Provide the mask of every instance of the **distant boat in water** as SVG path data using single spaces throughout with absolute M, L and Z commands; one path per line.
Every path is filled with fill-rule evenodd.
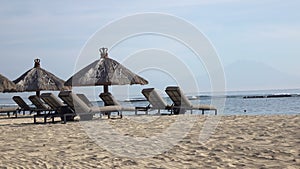
M 201 97 L 199 96 L 188 96 L 186 97 L 190 100 L 197 100 Z

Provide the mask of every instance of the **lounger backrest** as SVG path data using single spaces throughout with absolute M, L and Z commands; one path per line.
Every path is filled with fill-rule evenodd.
M 31 95 L 33 96 L 29 96 L 28 99 L 37 107 L 35 108 L 42 109 L 48 109 L 48 108 L 37 95 Z
M 70 91 L 61 91 L 58 96 L 60 97 L 58 98 L 61 98 L 65 103 L 66 104 L 74 110 L 75 110 L 75 109 L 72 97 L 70 95 L 73 93 Z
M 186 107 L 188 108 L 192 106 L 192 105 L 188 99 L 181 90 L 178 86 L 169 86 L 171 87 L 167 87 L 166 90 L 165 90 L 168 95 L 173 102 L 175 106 Z
M 65 105 L 53 94 L 51 93 L 44 93 L 40 95 L 41 99 L 53 109 L 59 110 L 57 109 L 59 109 L 63 106 Z
M 147 100 L 148 101 L 149 101 L 152 106 L 151 108 L 156 109 L 165 109 L 167 107 L 167 103 L 165 101 L 154 88 L 147 88 L 142 90 L 142 94 L 144 95 Z
M 31 109 L 27 103 L 19 96 L 13 96 L 13 100 L 18 104 L 18 106 L 25 110 L 30 110 Z
M 76 114 L 89 113 L 91 111 L 90 107 L 83 102 L 77 95 L 70 91 L 63 91 L 59 93 L 59 97 L 66 102 L 69 106 L 73 108 Z
M 105 104 L 105 106 L 120 105 L 120 103 L 115 99 L 111 93 L 101 93 L 99 96 L 103 101 Z
M 87 97 L 83 94 L 76 94 L 82 101 L 90 107 L 93 107 L 94 106 Z

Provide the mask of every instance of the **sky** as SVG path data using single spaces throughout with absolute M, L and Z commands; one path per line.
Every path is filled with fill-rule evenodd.
M 300 67 L 300 51 L 299 47 L 300 41 L 300 1 L 294 0 L 283 1 L 279 0 L 212 0 L 208 1 L 204 0 L 170 1 L 172 0 L 158 1 L 133 0 L 129 2 L 121 1 L 107 1 L 95 0 L 85 1 L 81 0 L 47 1 L 28 0 L 24 1 L 1 0 L 0 13 L 0 53 L 1 59 L 0 73 L 13 80 L 32 67 L 34 58 L 40 58 L 42 67 L 65 80 L 69 78 L 78 67 L 78 58 L 90 38 L 102 28 L 111 23 L 127 16 L 137 14 L 153 12 L 167 14 L 180 18 L 193 25 L 205 35 L 215 49 L 223 67 L 244 61 L 253 61 L 272 68 L 289 76 L 299 77 Z M 125 40 L 118 45 L 109 55 L 122 63 L 127 57 L 148 49 L 160 49 L 176 55 L 194 72 L 198 70 L 199 72 L 193 73 L 198 80 L 206 71 L 204 65 L 193 60 L 193 53 L 177 42 L 162 36 L 146 35 Z M 149 86 L 162 88 L 175 80 L 171 77 L 163 82 L 152 76 L 155 72 L 144 71 L 143 77 L 154 82 Z M 247 90 L 242 86 L 235 86 L 229 90 Z M 294 88 L 299 84 L 291 83 L 283 87 Z M 185 90 L 189 90 L 189 83 L 183 84 Z M 252 71 L 254 76 L 261 73 L 254 69 Z M 254 86 L 250 89 L 261 89 L 260 86 Z M 264 88 L 276 88 L 276 86 L 264 86 Z M 98 59 L 97 52 L 93 58 Z M 160 56 L 152 56 L 155 60 Z M 167 76 L 166 72 L 160 76 Z M 204 91 L 209 89 L 203 86 Z M 244 74 L 242 69 L 239 74 Z

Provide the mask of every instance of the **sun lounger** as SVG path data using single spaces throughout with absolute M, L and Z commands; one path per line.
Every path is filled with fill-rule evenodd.
M 102 93 L 98 96 L 103 100 L 105 106 L 120 105 L 121 105 L 114 97 L 111 93 Z
M 28 99 L 33 103 L 31 104 L 35 105 L 37 113 L 40 114 L 42 112 L 47 112 L 48 110 L 49 114 L 52 110 L 53 112 L 53 109 L 47 105 L 36 95 L 31 95 L 33 96 L 29 96 Z
M 44 117 L 44 123 L 46 123 L 46 119 L 48 118 L 52 118 L 52 122 L 54 122 L 54 118 L 57 117 L 61 117 L 61 120 L 65 123 L 67 122 L 65 121 L 70 121 L 74 120 L 75 114 L 69 107 L 61 102 L 54 94 L 50 93 L 44 93 L 40 96 L 43 101 L 50 106 L 53 111 L 54 109 L 54 113 L 52 113 L 40 116 L 35 116 L 35 118 L 38 117 Z M 36 123 L 36 118 L 35 121 Z
M 59 97 L 66 102 L 69 106 L 74 107 L 75 112 L 81 117 L 88 117 L 83 119 L 85 120 L 89 120 L 91 119 L 89 116 L 93 115 L 98 113 L 103 114 L 107 113 L 108 114 L 108 118 L 110 118 L 111 112 L 118 112 L 121 118 L 122 118 L 122 111 L 125 111 L 122 106 L 117 105 L 113 106 L 102 106 L 104 107 L 92 106 L 87 104 L 77 95 L 70 91 L 63 91 L 59 93 Z M 88 100 L 86 97 L 85 98 Z
M 19 107 L 0 107 L 0 113 L 6 113 L 8 117 L 10 117 L 10 113 L 12 113 L 16 116 L 14 117 L 17 117 L 17 112 L 19 111 Z
M 193 105 L 184 94 L 178 86 L 169 86 L 171 87 L 167 87 L 165 91 L 173 102 L 173 106 L 172 108 L 174 112 L 174 114 L 180 114 L 185 112 L 185 110 L 191 110 L 191 114 L 193 110 L 201 110 L 203 115 L 204 113 L 204 111 L 215 111 L 215 115 L 217 114 L 217 110 L 215 107 L 208 105 Z
M 171 110 L 171 106 L 166 103 L 166 102 L 157 91 L 153 88 L 147 88 L 142 90 L 142 93 L 150 104 L 152 106 L 148 106 L 145 108 L 149 107 L 152 110 L 158 110 L 159 115 L 160 114 L 160 110 Z
M 12 98 L 15 102 L 20 107 L 19 112 L 23 111 L 23 116 L 27 110 L 28 111 L 29 111 L 30 114 L 35 110 L 29 106 L 20 96 L 13 96 L 13 98 Z
M 94 109 L 91 103 L 85 95 L 81 94 L 74 94 L 73 92 L 69 91 L 61 91 L 58 96 L 69 106 L 70 106 L 77 115 L 79 115 L 81 121 L 82 120 L 92 120 L 94 114 L 98 113 L 97 109 Z
M 82 101 L 90 107 L 93 107 L 94 106 L 87 97 L 83 94 L 76 94 Z
M 136 108 L 134 107 L 123 107 L 114 97 L 111 93 L 102 93 L 98 96 L 103 100 L 105 106 L 118 106 L 122 107 L 122 111 L 130 111 L 135 112 L 136 110 Z

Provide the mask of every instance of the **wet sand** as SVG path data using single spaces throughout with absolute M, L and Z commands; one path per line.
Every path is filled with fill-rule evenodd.
M 207 140 L 200 141 L 199 136 L 209 116 L 193 115 L 190 129 L 186 133 L 184 124 L 179 123 L 178 116 L 136 116 L 113 120 L 103 119 L 97 119 L 90 122 L 70 122 L 66 124 L 57 123 L 33 124 L 33 118 L 8 118 L 4 116 L 0 116 L 0 149 L 1 153 L 0 160 L 0 168 L 96 168 L 214 168 L 300 168 L 300 115 L 236 116 L 222 116 L 216 128 Z M 162 140 L 173 124 L 178 130 L 170 130 L 172 134 L 168 139 Z M 189 123 L 190 118 L 184 120 L 185 125 Z M 175 131 L 185 131 L 184 135 Z M 136 143 L 131 143 L 132 140 L 140 140 Z M 176 136 L 182 136 L 176 140 Z

